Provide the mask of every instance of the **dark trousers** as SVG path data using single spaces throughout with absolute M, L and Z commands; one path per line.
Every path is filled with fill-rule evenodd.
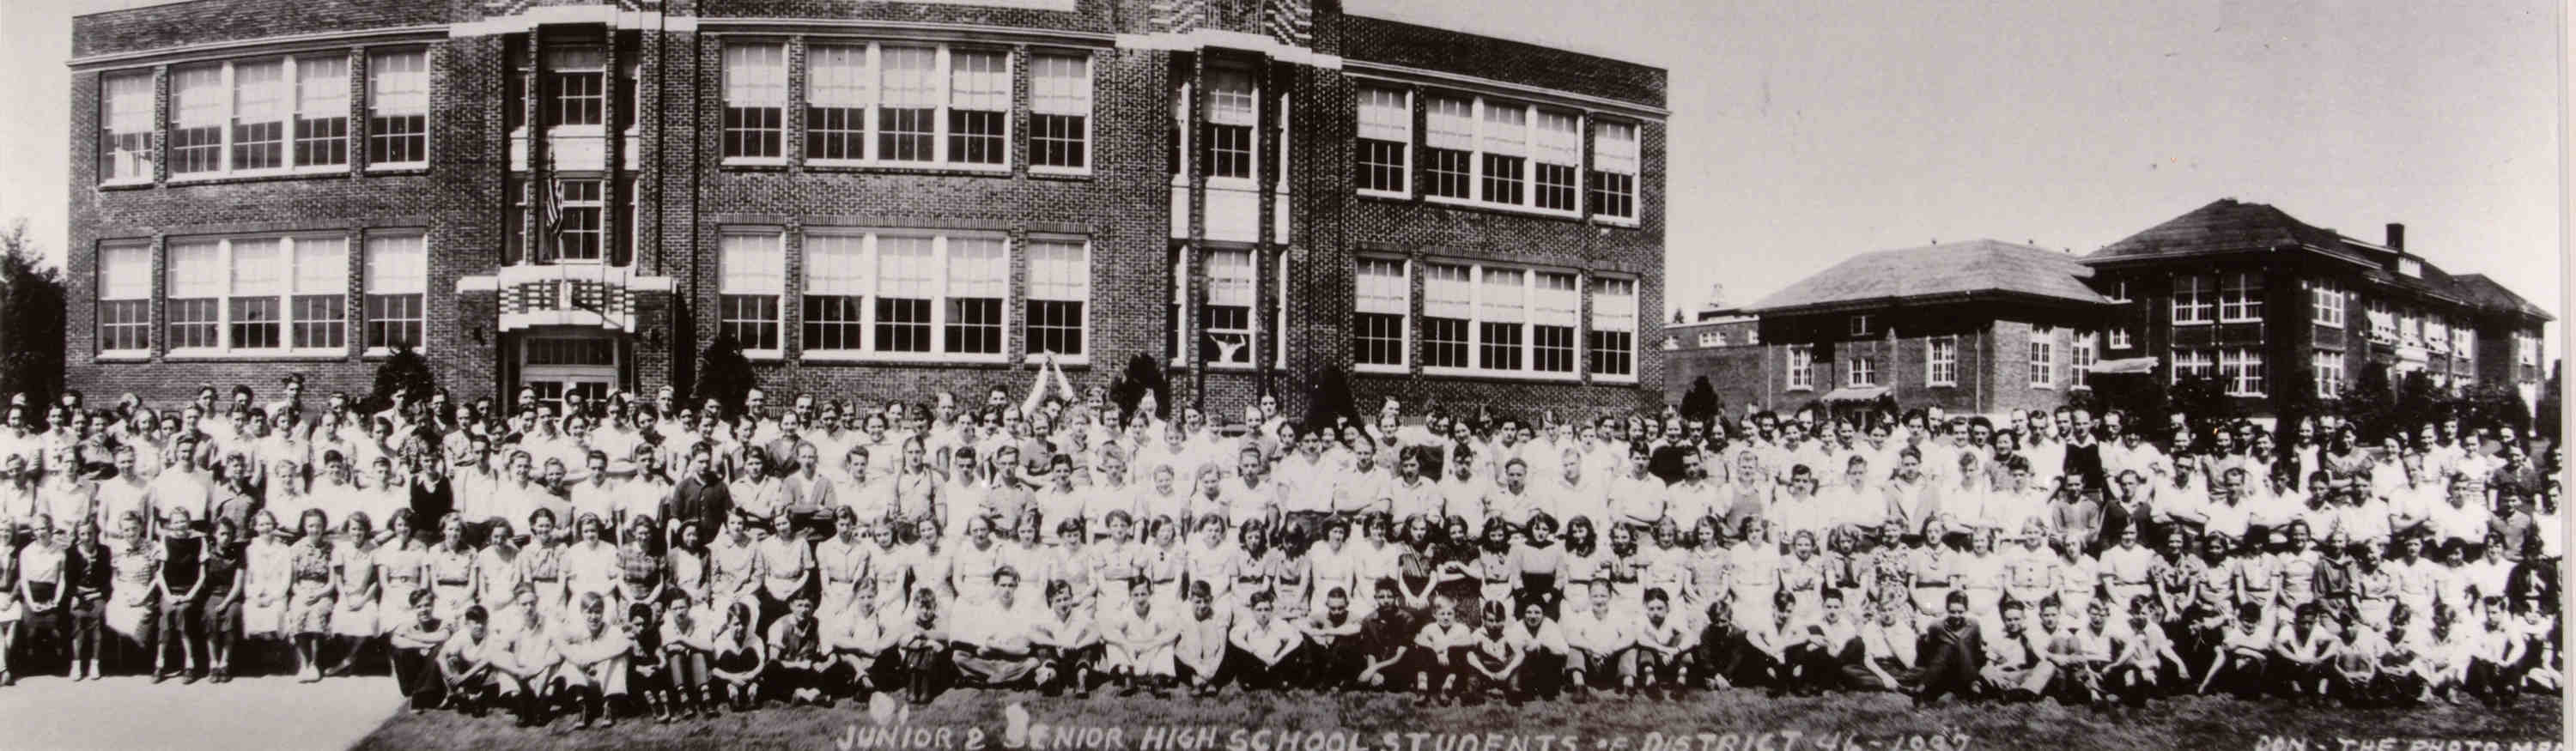
M 153 654 L 156 659 L 166 656 L 174 646 L 179 652 L 178 658 L 170 661 L 172 667 L 177 668 L 203 659 L 205 634 L 204 603 L 201 599 L 164 602 L 158 615 L 155 631 L 158 641 Z
M 1229 674 L 1246 690 L 1256 690 L 1297 687 L 1304 670 L 1306 646 L 1300 645 L 1274 663 L 1265 663 L 1249 653 L 1233 647 L 1228 647 L 1222 672 Z
M 1980 679 L 1973 657 L 1957 647 L 1942 646 L 1923 652 L 1924 660 L 1921 692 L 1917 694 L 1918 701 L 1930 702 L 1945 694 L 1953 694 L 1963 697 L 1975 697 Z
M 428 650 L 410 649 L 394 649 L 392 656 L 393 676 L 401 693 L 408 698 L 409 706 L 415 709 L 434 708 L 444 701 L 446 689 L 445 683 L 432 661 L 433 656 Z

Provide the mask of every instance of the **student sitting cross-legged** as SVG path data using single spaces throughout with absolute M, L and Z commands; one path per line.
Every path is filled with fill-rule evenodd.
M 1415 639 L 1413 652 L 1415 665 L 1413 670 L 1417 694 L 1416 706 L 1428 706 L 1435 702 L 1449 701 L 1454 698 L 1465 670 L 1465 653 L 1472 647 L 1473 637 L 1471 629 L 1457 620 L 1456 601 L 1441 596 L 1434 601 L 1432 622 L 1425 625 Z
M 1690 633 L 1671 612 L 1670 595 L 1663 588 L 1649 588 L 1644 594 L 1643 614 L 1634 620 L 1634 644 L 1628 653 L 1623 678 L 1626 687 L 1653 700 L 1663 700 L 1666 690 L 1674 690 L 1689 684 L 1688 649 L 1691 645 Z
M 1034 648 L 1042 663 L 1034 677 L 1042 690 L 1052 696 L 1069 683 L 1077 697 L 1087 698 L 1094 687 L 1096 671 L 1105 649 L 1101 632 L 1094 626 L 1092 616 L 1076 609 L 1071 585 L 1063 580 L 1049 581 L 1046 588 L 1047 616 L 1037 621 Z
M 1606 580 L 1595 580 L 1590 583 L 1589 608 L 1569 609 L 1561 625 L 1569 648 L 1565 665 L 1566 685 L 1574 691 L 1572 698 L 1577 703 L 1588 701 L 1590 689 L 1617 684 L 1621 658 L 1635 643 L 1631 624 L 1615 610 L 1612 604 L 1612 584 Z
M 1331 586 L 1323 594 L 1321 612 L 1296 620 L 1295 625 L 1305 640 L 1306 668 L 1305 685 L 1318 689 L 1340 688 L 1350 683 L 1364 664 L 1366 657 L 1361 638 L 1364 622 L 1350 607 L 1350 594 L 1340 586 Z
M 1508 640 L 1520 653 L 1522 664 L 1516 672 L 1515 684 L 1506 688 L 1515 701 L 1536 698 L 1552 699 L 1557 695 L 1570 649 L 1560 625 L 1546 616 L 1546 603 L 1534 600 L 1521 605 L 1521 618 L 1511 622 L 1506 632 Z
M 987 688 L 1017 688 L 1034 677 L 1043 662 L 1036 654 L 1036 643 L 1032 620 L 1016 601 L 1019 575 L 1011 566 L 1001 566 L 992 575 L 992 600 L 980 606 L 960 605 L 959 621 L 949 632 L 951 648 L 950 658 L 962 683 Z
M 1227 658 L 1236 664 L 1235 677 L 1245 690 L 1292 688 L 1302 664 L 1301 649 L 1304 639 L 1296 627 L 1275 617 L 1276 598 L 1267 590 L 1253 593 L 1249 602 L 1249 614 L 1235 623 L 1230 631 L 1229 642 L 1233 649 Z
M 1359 656 L 1357 674 L 1350 681 L 1354 686 L 1378 690 L 1403 690 L 1408 686 L 1412 671 L 1417 667 L 1414 644 L 1421 627 L 1420 619 L 1411 608 L 1401 607 L 1398 586 L 1393 579 L 1379 578 L 1372 586 L 1376 607 L 1364 620 L 1352 645 Z
M 1199 697 L 1214 696 L 1225 677 L 1224 672 L 1229 639 L 1226 620 L 1216 615 L 1211 587 L 1204 580 L 1190 583 L 1189 599 L 1191 610 L 1187 618 L 1180 620 L 1180 631 L 1176 644 L 1177 667 L 1180 681 L 1188 686 L 1191 695 Z

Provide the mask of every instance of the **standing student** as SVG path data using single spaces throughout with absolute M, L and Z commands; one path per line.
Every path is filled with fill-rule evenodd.
M 213 540 L 205 549 L 202 563 L 199 631 L 204 641 L 203 650 L 208 671 L 207 679 L 213 683 L 229 683 L 232 652 L 243 633 L 242 610 L 248 587 L 248 575 L 239 522 L 231 518 L 215 519 Z
M 320 680 L 321 674 L 320 654 L 322 640 L 330 634 L 337 595 L 334 546 L 329 537 L 327 515 L 319 509 L 306 509 L 299 518 L 300 539 L 293 547 L 288 566 L 291 578 L 281 632 L 292 640 L 299 680 L 307 683 Z
M 204 677 L 201 666 L 206 645 L 203 611 L 205 605 L 208 550 L 205 539 L 194 530 L 191 512 L 185 507 L 168 508 L 168 527 L 160 537 L 159 565 L 155 583 L 162 606 L 159 614 L 158 645 L 153 651 L 154 681 L 159 682 L 169 677 L 167 654 L 173 646 L 181 653 L 183 683 L 193 683 Z

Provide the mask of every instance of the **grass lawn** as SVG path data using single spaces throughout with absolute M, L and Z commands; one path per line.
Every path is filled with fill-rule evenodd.
M 1210 741 L 1197 747 L 1168 742 L 1156 748 L 1268 751 L 1350 751 L 1393 748 L 1411 751 L 1756 751 L 1751 733 L 1801 733 L 1793 749 L 1775 735 L 1759 751 L 1826 749 L 1922 751 L 1968 748 L 2158 749 L 2286 749 L 2273 738 L 2295 738 L 2311 749 L 2339 751 L 2339 739 L 2399 739 L 2392 751 L 2407 751 L 2414 740 L 2556 741 L 2562 734 L 2560 706 L 2544 697 L 2528 697 L 2512 710 L 2493 711 L 2477 705 L 2362 711 L 2197 696 L 2164 700 L 2143 711 L 2101 711 L 2048 704 L 1948 705 L 1917 713 L 1903 696 L 1871 693 L 1776 699 L 1746 691 L 1694 695 L 1672 702 L 1608 701 L 1414 708 L 1408 699 L 1388 695 L 1232 694 L 1209 700 L 1121 698 L 1105 693 L 1084 701 L 1029 693 L 961 690 L 882 727 L 863 706 L 777 708 L 668 725 L 628 720 L 606 730 L 570 731 L 570 719 L 539 730 L 519 730 L 503 715 L 473 718 L 447 712 L 396 715 L 358 745 L 360 749 L 655 748 L 829 748 L 851 731 L 883 727 L 923 730 L 923 736 L 874 748 L 1017 749 L 1006 741 L 1007 707 L 1021 705 L 1032 725 L 1097 729 L 1086 743 L 1044 744 L 1044 748 L 1141 749 L 1148 728 L 1213 728 L 1211 735 L 1166 735 Z M 1281 731 L 1356 733 L 1360 744 L 1281 745 Z M 1493 746 L 1485 738 L 1496 733 L 1507 737 Z

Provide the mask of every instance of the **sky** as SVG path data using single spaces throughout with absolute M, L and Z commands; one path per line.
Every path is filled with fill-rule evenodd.
M 2085 253 L 2222 197 L 2271 204 L 2309 223 L 2377 242 L 2386 222 L 2406 223 L 2409 248 L 2453 273 L 2484 272 L 2562 316 L 2560 6 L 2550 0 L 2505 0 L 2471 5 L 2301 0 L 2179 0 L 2120 3 L 2007 0 L 1837 2 L 1833 0 L 1590 0 L 1580 3 L 1497 3 L 1486 0 L 1345 0 L 1348 11 L 1550 45 L 1668 69 L 1667 305 L 1693 309 L 1713 299 L 1744 305 L 1858 252 L 1984 237 Z M 59 257 L 66 220 L 69 16 L 156 0 L 0 0 L 0 68 L 0 142 L 21 145 L 0 152 L 0 219 L 27 217 L 35 240 Z

